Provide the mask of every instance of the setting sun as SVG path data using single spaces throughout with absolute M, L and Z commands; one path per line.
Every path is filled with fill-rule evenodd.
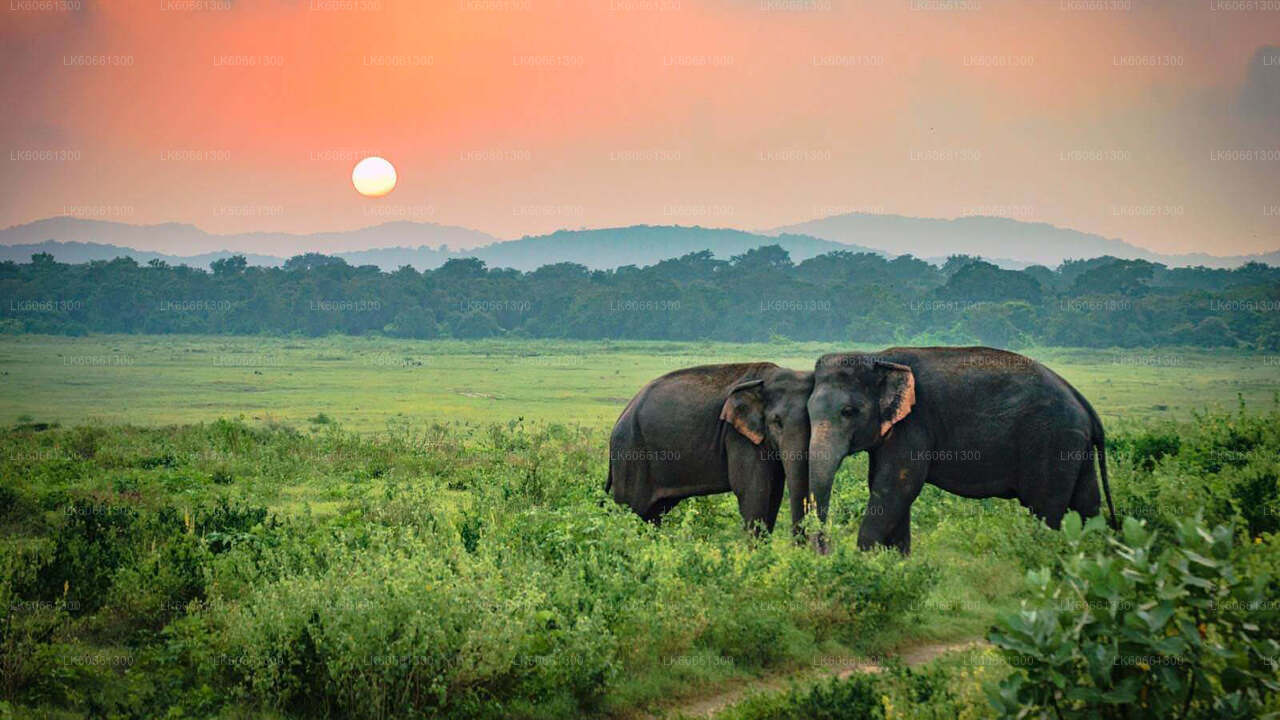
M 388 194 L 394 189 L 397 179 L 396 172 L 391 163 L 380 157 L 373 156 L 362 159 L 352 171 L 352 182 L 356 190 L 361 194 L 368 197 L 382 197 Z

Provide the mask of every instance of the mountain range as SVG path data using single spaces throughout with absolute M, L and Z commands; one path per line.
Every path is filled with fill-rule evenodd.
M 1093 258 L 1106 255 L 1127 259 L 1142 259 L 1171 266 L 1235 267 L 1253 261 L 1280 266 L 1280 251 L 1253 255 L 1216 256 L 1205 253 L 1175 254 L 1158 253 L 1118 239 L 1051 225 L 990 216 L 965 216 L 952 219 L 922 218 L 888 214 L 848 213 L 776 228 L 765 233 L 797 233 L 842 243 L 859 243 L 894 255 L 906 252 L 930 260 L 958 253 L 982 256 L 998 264 L 1011 266 L 1037 264 L 1055 267 L 1065 259 Z
M 1063 259 L 1105 256 L 1149 260 L 1171 266 L 1233 267 L 1252 261 L 1280 266 L 1280 251 L 1250 256 L 1177 255 L 1161 254 L 1115 239 L 1046 224 L 983 216 L 938 219 L 859 213 L 851 213 L 758 232 L 724 228 L 643 225 L 600 229 L 564 230 L 506 241 L 476 230 L 432 223 L 398 221 L 347 231 L 306 234 L 273 233 L 213 234 L 187 224 L 140 225 L 70 217 L 49 218 L 0 230 L 0 259 L 26 263 L 33 253 L 48 252 L 61 262 L 78 263 L 128 256 L 142 263 L 154 260 L 206 268 L 214 260 L 241 253 L 253 265 L 279 266 L 286 258 L 253 250 L 286 246 L 294 252 L 319 252 L 339 256 L 354 265 L 376 265 L 387 271 L 407 264 L 419 270 L 435 268 L 452 258 L 477 257 L 492 267 L 507 267 L 527 271 L 548 264 L 573 261 L 593 269 L 649 264 L 704 249 L 723 259 L 763 245 L 780 244 L 796 262 L 837 249 L 895 256 L 908 253 L 939 264 L 954 253 L 981 256 L 1004 267 L 1019 268 L 1034 264 L 1057 266 Z M 158 248 L 193 248 L 193 254 L 159 252 Z

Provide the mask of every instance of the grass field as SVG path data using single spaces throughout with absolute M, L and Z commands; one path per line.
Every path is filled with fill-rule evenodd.
M 739 344 L 635 342 L 471 341 L 416 341 L 338 337 L 321 339 L 166 336 L 94 336 L 90 337 L 0 336 L 0 421 L 13 422 L 23 416 L 47 422 L 161 425 L 240 417 L 303 426 L 320 412 L 347 428 L 361 431 L 384 430 L 389 420 L 417 423 L 476 423 L 525 419 L 599 426 L 611 424 L 634 393 L 648 380 L 676 368 L 708 363 L 765 360 L 796 368 L 809 368 L 821 353 L 843 349 L 875 350 L 880 348 L 811 343 Z M 1023 351 L 1059 372 L 1089 397 L 1109 427 L 1156 418 L 1184 418 L 1197 409 L 1235 407 L 1239 395 L 1252 407 L 1269 406 L 1280 383 L 1280 357 L 1199 349 L 1138 351 L 1044 348 Z
M 780 532 L 759 541 L 746 537 L 730 494 L 686 500 L 656 529 L 604 498 L 608 430 L 624 403 L 646 381 L 670 369 L 701 363 L 765 358 L 800 368 L 834 347 L 814 344 L 720 345 L 659 343 L 421 342 L 342 338 L 316 339 L 151 337 L 5 337 L 0 342 L 0 609 L 0 716 L 241 717 L 631 717 L 678 712 L 689 699 L 769 673 L 812 677 L 814 668 L 926 644 L 976 641 L 1028 596 L 1026 574 L 1070 556 L 1062 536 L 1039 524 L 1013 501 L 963 499 L 927 486 L 913 507 L 913 555 L 859 552 L 854 541 L 867 498 L 865 454 L 848 459 L 838 475 L 829 530 L 835 553 L 820 557 Z M 1029 351 L 1077 385 L 1095 404 L 1108 427 L 1109 463 L 1117 508 L 1169 536 L 1176 522 L 1202 512 L 1210 522 L 1237 523 L 1240 576 L 1267 582 L 1266 566 L 1280 572 L 1274 533 L 1280 523 L 1280 416 L 1275 397 L 1279 369 L 1268 356 L 1199 351 L 1140 353 L 1046 348 Z M 857 717 L 992 717 L 982 688 L 1015 670 L 987 648 L 945 657 L 926 668 L 750 700 L 725 711 L 728 718 Z M 1273 604 L 1252 623 L 1270 633 L 1280 625 Z

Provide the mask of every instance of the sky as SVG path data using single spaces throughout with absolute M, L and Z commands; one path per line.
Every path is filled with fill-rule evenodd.
M 405 219 L 469 227 L 506 238 L 567 228 L 673 224 L 763 229 L 851 211 L 934 217 L 996 215 L 1096 232 L 1162 252 L 1253 253 L 1280 249 L 1280 1 L 1244 0 L 572 0 L 7 0 L 0 21 L 0 147 L 0 227 L 63 214 L 140 224 L 181 221 L 214 233 L 333 231 Z M 364 198 L 351 187 L 351 168 L 366 155 L 381 155 L 395 164 L 399 184 L 384 198 Z

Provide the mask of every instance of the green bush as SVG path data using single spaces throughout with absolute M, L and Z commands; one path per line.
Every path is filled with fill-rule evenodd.
M 1108 550 L 1090 555 L 1078 550 L 1088 536 L 1106 534 L 1105 523 L 1097 517 L 1084 526 L 1073 512 L 1063 521 L 1063 533 L 1075 552 L 1063 558 L 1058 568 L 1030 572 L 1027 579 L 1031 596 L 1020 611 L 1001 615 L 989 637 L 1004 653 L 1014 672 L 989 690 L 991 702 L 1003 717 L 1024 717 L 1039 712 L 1061 718 L 1128 718 L 1137 710 L 1142 717 L 1254 718 L 1276 708 L 1277 679 L 1274 663 L 1280 652 L 1275 625 L 1265 625 L 1271 600 L 1265 576 L 1248 577 L 1240 572 L 1243 555 L 1251 550 L 1234 546 L 1232 530 L 1222 524 L 1209 531 L 1199 517 L 1177 523 L 1177 534 L 1163 550 L 1155 551 L 1156 535 L 1132 517 L 1125 519 L 1122 538 L 1108 538 Z
M 336 551 L 326 572 L 292 577 L 254 589 L 241 603 L 215 603 L 206 617 L 210 644 L 237 662 L 221 673 L 215 664 L 207 669 L 239 686 L 264 706 L 307 715 L 328 710 L 339 714 L 381 717 L 426 714 L 499 717 L 511 714 L 556 716 L 594 703 L 615 669 L 611 635 L 601 613 L 582 613 L 557 605 L 544 588 L 555 585 L 551 577 L 529 577 L 530 567 L 506 567 L 486 561 L 460 561 L 456 553 L 390 532 L 374 533 L 367 547 Z
M 1168 456 L 1177 455 L 1181 448 L 1181 439 L 1176 428 L 1172 426 L 1165 426 L 1113 438 L 1109 443 L 1112 449 L 1112 458 L 1127 456 L 1134 465 L 1146 471 L 1151 471 L 1159 461 Z
M 880 691 L 876 678 L 872 675 L 857 673 L 843 679 L 833 679 L 804 688 L 793 687 L 785 693 L 770 695 L 765 694 L 753 696 L 718 716 L 716 720 L 876 720 L 885 717 Z
M 138 560 L 116 572 L 108 592 L 108 605 L 116 618 L 115 629 L 140 628 L 158 631 L 175 616 L 182 614 L 191 603 L 205 600 L 209 574 L 207 567 L 210 559 L 210 552 L 205 544 L 192 535 L 179 534 L 141 555 Z
M 1111 457 L 1114 478 L 1113 487 L 1118 513 L 1143 519 L 1151 529 L 1159 532 L 1159 543 L 1176 536 L 1176 523 L 1200 511 L 1209 525 L 1241 520 L 1252 537 L 1280 529 L 1280 420 L 1280 412 L 1246 413 L 1243 407 L 1236 413 L 1198 413 L 1191 422 L 1116 437 L 1112 445 L 1122 450 Z M 1155 451 L 1153 447 L 1177 447 L 1176 451 Z
M 65 600 L 49 601 L 34 599 L 31 589 L 37 585 L 37 569 L 47 563 L 52 549 L 48 541 L 12 540 L 0 540 L 0 699 L 13 700 L 34 681 L 48 674 L 48 663 L 43 649 L 55 639 L 59 630 L 64 628 L 69 616 Z
M 601 429 L 515 422 L 486 426 L 392 426 L 386 434 L 361 436 L 330 425 L 315 433 L 221 421 L 184 427 L 11 430 L 0 438 L 0 601 L 23 610 L 0 619 L 5 696 L 17 712 L 150 717 L 344 716 L 549 717 L 625 714 L 658 698 L 761 672 L 786 672 L 825 653 L 875 652 L 943 637 L 969 637 L 1018 600 L 1024 570 L 1108 546 L 1094 531 L 1071 543 L 1010 500 L 975 501 L 927 489 L 913 507 L 914 555 L 859 552 L 854 541 L 866 498 L 865 457 L 853 458 L 840 473 L 829 531 L 834 552 L 824 557 L 794 543 L 784 529 L 759 539 L 744 533 L 731 495 L 684 501 L 655 529 L 602 494 L 606 439 Z M 1117 452 L 1111 481 L 1120 508 L 1148 508 L 1152 558 L 1178 543 L 1177 523 L 1200 510 L 1215 524 L 1233 520 L 1264 541 L 1233 559 L 1236 576 L 1264 583 L 1266 597 L 1280 597 L 1280 558 L 1267 534 L 1275 518 L 1277 415 L 1231 413 L 1156 430 L 1177 435 L 1178 447 L 1147 464 Z M 959 719 L 978 717 L 978 685 L 1010 671 L 1003 662 L 996 666 L 887 670 L 863 704 L 864 681 L 797 694 L 775 708 L 780 717 L 833 713 Z M 1273 612 L 1251 621 L 1263 629 L 1280 627 Z M 1117 445 L 1131 447 L 1130 435 L 1116 434 Z M 216 472 L 235 482 L 210 483 Z
M 985 651 L 973 650 L 946 655 L 920 667 L 909 667 L 897 659 L 890 659 L 880 668 L 855 671 L 844 677 L 831 677 L 798 685 L 794 684 L 784 691 L 753 694 L 715 715 L 716 720 L 783 720 L 817 718 L 860 720 L 879 718 L 886 720 L 966 720 L 990 716 L 990 708 L 974 681 L 975 673 L 990 665 L 1003 665 L 997 662 L 974 662 Z
M 53 556 L 40 572 L 38 598 L 45 601 L 63 599 L 78 613 L 94 612 L 103 605 L 115 569 L 134 560 L 141 531 L 138 512 L 128 505 L 75 500 L 64 511 L 63 518 L 53 537 L 54 547 Z

